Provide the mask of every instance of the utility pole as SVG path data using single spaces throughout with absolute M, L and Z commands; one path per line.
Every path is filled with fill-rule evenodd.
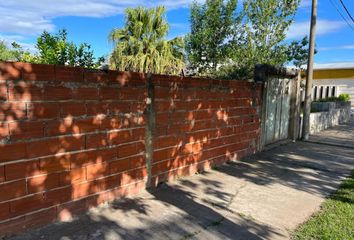
M 313 71 L 314 58 L 315 44 L 315 34 L 316 30 L 317 12 L 317 0 L 312 0 L 312 7 L 311 20 L 310 35 L 309 44 L 308 59 L 306 77 L 306 84 L 305 101 L 305 105 L 303 119 L 302 138 L 303 140 L 307 140 L 309 139 L 310 129 L 310 119 L 312 95 L 312 91 Z

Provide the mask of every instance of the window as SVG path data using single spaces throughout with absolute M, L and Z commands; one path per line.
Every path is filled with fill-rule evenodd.
M 332 97 L 335 97 L 336 89 L 336 87 L 334 85 L 332 88 Z
M 330 97 L 329 96 L 329 88 L 331 87 L 327 86 L 326 87 L 326 98 Z
M 319 98 L 322 99 L 323 97 L 323 86 L 321 86 L 320 89 L 320 94 Z
M 318 88 L 316 85 L 314 88 L 314 93 L 313 97 L 314 95 L 314 100 L 317 100 L 317 92 Z

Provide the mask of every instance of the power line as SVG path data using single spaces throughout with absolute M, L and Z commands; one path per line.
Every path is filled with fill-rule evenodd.
M 345 5 L 342 0 L 340 0 L 340 2 L 347 13 L 348 15 L 351 19 L 354 24 L 354 20 L 350 13 Z
M 348 20 L 339 9 L 339 7 L 336 2 L 335 2 L 332 0 L 330 0 L 331 3 L 335 8 L 342 18 L 354 32 L 354 28 L 353 27 Z
M 354 28 L 353 27 L 344 16 L 337 6 L 333 1 L 334 0 L 329 0 L 336 10 L 340 15 L 345 22 L 347 23 L 350 28 L 354 31 Z

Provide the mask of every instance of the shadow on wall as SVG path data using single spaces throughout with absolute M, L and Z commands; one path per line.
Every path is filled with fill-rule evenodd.
M 70 239 L 89 238 L 104 239 L 108 238 L 149 239 L 159 236 L 163 238 L 169 237 L 175 239 L 199 237 L 205 237 L 206 233 L 208 238 L 231 239 L 236 237 L 240 239 L 258 239 L 271 238 L 275 236 L 285 237 L 278 230 L 259 223 L 251 219 L 233 212 L 228 212 L 228 205 L 235 194 L 234 189 L 225 189 L 224 180 L 214 179 L 210 181 L 208 171 L 193 180 L 187 179 L 182 179 L 180 184 L 162 185 L 158 188 L 149 190 L 149 195 L 142 198 L 126 199 L 114 202 L 110 205 L 91 214 L 87 214 L 78 221 L 53 225 L 20 237 L 27 237 L 35 239 L 40 237 L 56 239 L 66 236 Z M 265 152 L 240 162 L 230 163 L 226 166 L 221 166 L 216 169 L 220 174 L 220 178 L 227 178 L 232 182 L 240 182 L 240 178 L 259 185 L 269 186 L 273 184 L 283 184 L 290 188 L 322 196 L 335 189 L 332 174 L 338 174 L 335 169 L 346 169 L 354 160 L 350 150 L 341 149 L 343 158 L 332 161 L 335 156 L 330 150 L 326 150 L 314 144 L 299 143 L 283 146 L 272 152 Z M 197 190 L 204 191 L 206 198 L 201 198 Z M 158 221 L 151 221 L 157 216 L 161 216 Z M 243 186 L 234 186 L 238 189 Z M 316 154 L 310 156 L 310 152 Z
M 0 63 L 0 222 L 0 233 L 9 234 L 42 225 L 57 220 L 68 220 L 78 213 L 82 213 L 90 207 L 123 196 L 135 194 L 145 187 L 150 166 L 153 185 L 180 175 L 188 175 L 228 160 L 235 160 L 256 151 L 259 135 L 259 118 L 257 109 L 260 103 L 260 87 L 248 82 L 226 81 L 158 76 L 153 76 L 155 121 L 152 163 L 146 166 L 145 145 L 147 88 L 144 74 L 111 71 L 105 72 L 88 71 L 80 68 L 19 63 Z
M 156 121 L 154 128 L 154 150 L 152 164 L 152 184 L 155 185 L 168 179 L 172 179 L 177 176 L 193 174 L 198 171 L 206 169 L 229 160 L 237 160 L 256 151 L 258 144 L 260 121 L 258 113 L 260 102 L 260 87 L 252 83 L 241 81 L 221 81 L 195 78 L 189 79 L 167 76 L 153 76 L 153 82 L 155 86 L 154 93 L 154 113 Z
M 13 233 L 18 229 L 30 228 L 59 219 L 63 220 L 70 219 L 72 214 L 81 212 L 92 206 L 129 194 L 133 194 L 144 187 L 146 175 L 144 138 L 145 126 L 144 112 L 146 93 L 144 76 L 138 74 L 113 72 L 93 72 L 82 69 L 49 65 L 36 65 L 20 63 L 0 63 L 1 74 L 0 79 L 0 220 L 0 233 Z

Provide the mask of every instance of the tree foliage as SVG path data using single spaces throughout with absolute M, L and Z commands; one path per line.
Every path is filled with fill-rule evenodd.
M 230 57 L 231 41 L 226 41 L 233 36 L 241 20 L 240 16 L 236 14 L 237 4 L 237 0 L 230 0 L 226 1 L 222 0 L 207 0 L 204 5 L 195 1 L 191 6 L 191 33 L 186 36 L 186 49 L 190 66 L 201 74 L 210 74 L 216 71 L 218 67 L 226 61 Z
M 304 37 L 304 38 L 299 41 L 292 41 L 289 45 L 287 49 L 286 54 L 288 58 L 288 62 L 292 62 L 297 68 L 300 68 L 307 63 L 308 57 L 308 47 L 309 41 L 307 36 Z M 317 51 L 315 48 L 315 53 L 316 55 Z
M 286 32 L 293 21 L 294 16 L 301 0 L 268 0 L 264 1 L 250 0 L 244 2 L 244 8 L 246 19 L 246 23 L 244 24 L 246 32 L 247 40 L 254 53 L 253 58 L 255 63 L 268 63 L 276 65 L 281 65 L 286 61 L 285 50 L 285 45 L 283 42 L 286 36 Z
M 0 61 L 20 61 L 25 52 L 20 45 L 15 42 L 12 42 L 11 47 L 8 47 L 6 43 L 4 41 L 0 41 Z
M 184 66 L 184 54 L 183 56 L 184 43 L 182 38 L 178 37 L 171 40 L 165 40 L 169 27 L 165 17 L 165 7 L 160 7 L 148 9 L 141 7 L 136 8 L 127 8 L 126 13 L 125 28 L 115 29 L 109 34 L 109 39 L 115 46 L 110 58 L 110 67 L 114 69 L 130 71 L 145 72 L 173 74 L 179 73 Z
M 29 62 L 48 64 L 55 64 L 62 65 L 77 66 L 89 68 L 95 68 L 99 66 L 102 59 L 100 58 L 96 63 L 93 52 L 90 45 L 86 43 L 81 43 L 79 46 L 72 42 L 69 42 L 67 38 L 67 32 L 64 28 L 56 34 L 51 34 L 46 31 L 43 32 L 37 39 L 36 47 L 39 53 L 34 55 L 29 54 L 23 55 L 23 60 Z
M 208 1 L 204 4 L 193 3 L 191 14 L 191 36 L 188 40 L 187 49 L 188 58 L 191 63 L 191 67 L 196 70 L 200 66 L 214 66 L 213 71 L 208 75 L 230 78 L 248 78 L 252 77 L 255 64 L 271 64 L 277 66 L 283 65 L 289 60 L 287 55 L 288 51 L 288 45 L 285 41 L 287 31 L 292 23 L 298 7 L 300 0 L 253 0 L 243 1 L 243 10 L 238 14 L 235 5 L 235 1 Z M 201 64 L 196 61 L 202 57 L 195 57 L 197 54 L 205 56 L 219 56 L 219 61 L 214 61 L 215 58 L 204 58 L 205 62 Z M 215 54 L 216 49 L 220 49 L 220 54 Z M 215 66 L 215 62 L 221 66 L 217 69 Z M 216 12 L 210 15 L 209 11 Z M 207 44 L 210 42 L 218 44 Z M 230 12 L 224 10 L 228 8 Z M 217 14 L 219 13 L 228 13 L 226 14 Z
M 281 66 L 285 64 L 288 59 L 286 54 L 288 46 L 284 41 L 286 37 L 286 33 L 293 21 L 297 9 L 300 2 L 300 0 L 266 0 L 262 1 L 252 0 L 244 1 L 243 8 L 244 16 L 242 28 L 243 33 L 234 42 L 233 56 L 232 59 L 234 63 L 230 73 L 233 77 L 242 78 L 248 78 L 252 77 L 255 64 L 269 64 L 277 66 Z

